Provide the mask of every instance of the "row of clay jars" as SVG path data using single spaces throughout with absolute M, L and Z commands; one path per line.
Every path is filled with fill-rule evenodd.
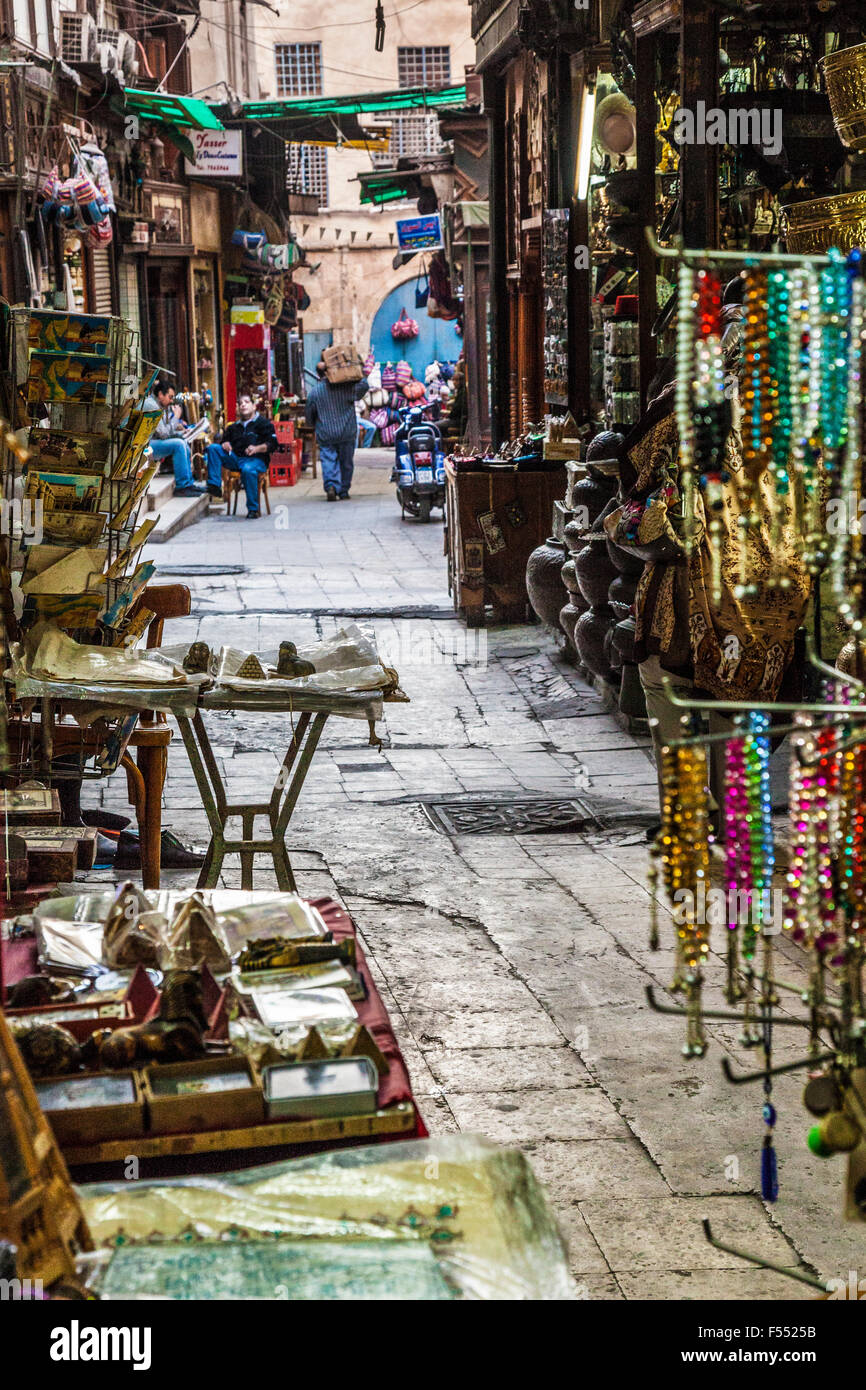
M 577 626 L 581 621 L 585 632 L 593 598 L 586 592 L 586 585 L 591 583 L 591 571 L 587 560 L 580 560 L 590 547 L 587 523 L 592 527 L 606 508 L 616 487 L 616 476 L 590 468 L 586 475 L 572 488 L 572 501 L 575 511 L 575 519 L 566 526 L 564 534 L 571 558 L 563 568 L 562 577 L 569 594 L 569 601 L 560 613 L 560 624 L 573 648 L 575 659 L 588 670 L 594 669 L 585 660 L 578 645 Z M 584 647 L 587 651 L 595 646 L 590 625 L 590 634 L 584 636 Z
M 596 486 L 591 505 L 593 531 L 584 538 L 585 542 L 575 560 L 575 571 L 580 594 L 590 607 L 576 620 L 574 638 L 580 664 L 593 675 L 611 682 L 615 679 L 610 654 L 608 635 L 614 621 L 614 614 L 609 601 L 610 586 L 617 576 L 617 571 L 608 552 L 607 540 L 601 524 L 605 514 L 613 504 L 618 481 L 615 471 L 597 472 L 590 475 Z

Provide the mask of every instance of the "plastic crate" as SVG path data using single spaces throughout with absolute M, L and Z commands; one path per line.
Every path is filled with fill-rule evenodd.
M 282 445 L 291 443 L 295 441 L 294 425 L 294 421 L 274 421 L 277 440 Z
M 294 486 L 297 482 L 300 475 L 300 464 L 290 452 L 275 452 L 271 457 L 269 468 L 269 483 L 271 487 L 286 486 Z

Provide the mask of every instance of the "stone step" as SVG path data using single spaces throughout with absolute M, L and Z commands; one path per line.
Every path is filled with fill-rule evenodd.
M 148 512 L 161 511 L 163 507 L 173 496 L 175 483 L 173 473 L 168 474 L 157 474 L 152 480 L 147 489 L 147 508 Z
M 148 537 L 148 544 L 165 542 L 187 527 L 193 525 L 207 513 L 210 498 L 206 492 L 196 497 L 172 497 L 160 505 L 160 517 L 157 525 Z

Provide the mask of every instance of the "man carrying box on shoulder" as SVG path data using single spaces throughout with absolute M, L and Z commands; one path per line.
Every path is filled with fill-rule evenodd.
M 273 422 L 264 415 L 256 413 L 256 406 L 250 395 L 245 393 L 239 396 L 237 404 L 239 419 L 225 428 L 222 441 L 209 445 L 205 452 L 207 464 L 208 490 L 211 496 L 222 497 L 222 469 L 240 472 L 245 491 L 248 518 L 254 519 L 259 516 L 259 475 L 268 469 L 271 455 L 278 446 Z
M 327 349 L 317 365 L 318 380 L 308 392 L 305 410 L 306 423 L 315 427 L 322 469 L 323 484 L 327 501 L 347 500 L 354 470 L 353 459 L 358 430 L 355 402 L 367 393 L 368 383 L 362 372 L 360 360 L 353 348 L 331 348 Z

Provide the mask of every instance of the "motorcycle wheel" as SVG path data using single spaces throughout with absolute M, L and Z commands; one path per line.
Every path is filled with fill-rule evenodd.
M 423 496 L 418 501 L 418 513 L 417 511 L 418 520 L 425 523 L 429 522 L 431 518 L 432 499 L 428 496 Z

